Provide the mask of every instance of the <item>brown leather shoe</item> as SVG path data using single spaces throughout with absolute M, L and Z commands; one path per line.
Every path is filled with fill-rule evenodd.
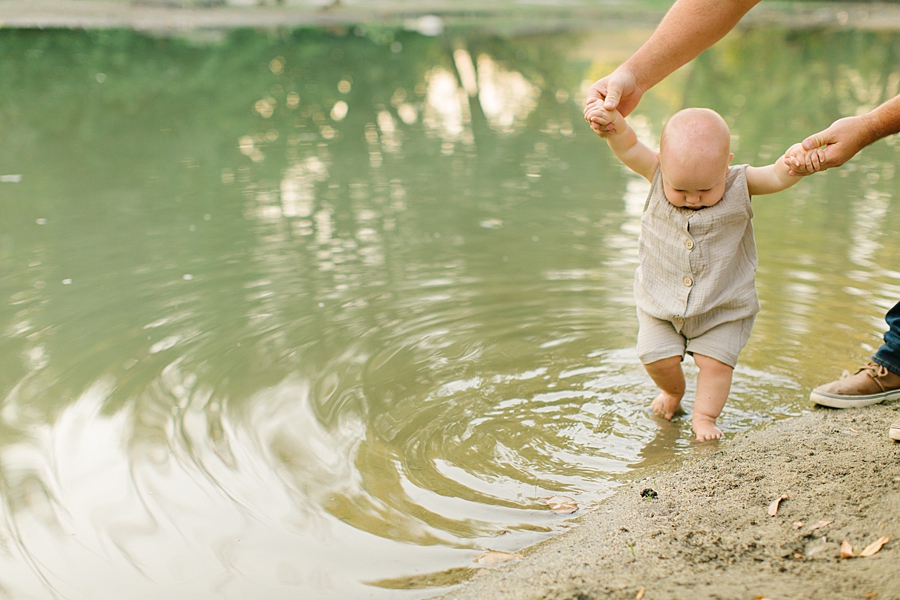
M 889 431 L 889 436 L 891 439 L 900 441 L 900 418 L 890 426 Z
M 900 375 L 895 374 L 875 362 L 871 362 L 860 368 L 854 375 L 814 388 L 810 394 L 810 399 L 813 403 L 834 408 L 843 408 L 867 406 L 889 400 L 900 399 Z

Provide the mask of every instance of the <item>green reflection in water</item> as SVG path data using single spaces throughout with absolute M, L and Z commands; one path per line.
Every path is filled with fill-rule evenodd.
M 581 123 L 581 88 L 607 67 L 577 58 L 598 34 L 511 38 L 460 30 L 435 39 L 385 28 L 268 34 L 242 31 L 199 39 L 158 39 L 126 32 L 0 32 L 5 86 L 0 90 L 0 174 L 20 175 L 0 185 L 6 216 L 0 230 L 3 407 L 0 450 L 5 517 L 2 585 L 13 594 L 40 594 L 45 587 L 70 597 L 109 597 L 126 585 L 133 597 L 156 597 L 170 589 L 204 598 L 218 594 L 321 597 L 389 594 L 447 583 L 482 549 L 516 550 L 566 526 L 539 499 L 563 492 L 588 507 L 609 493 L 619 478 L 689 450 L 688 423 L 661 424 L 646 413 L 653 388 L 635 357 L 631 286 L 639 215 L 646 190 Z M 896 222 L 895 147 L 890 140 L 872 147 L 846 168 L 810 178 L 790 190 L 755 202 L 762 311 L 739 369 L 723 425 L 731 432 L 803 409 L 807 388 L 856 363 L 878 344 L 883 312 L 900 294 L 896 240 L 887 224 Z M 865 109 L 898 91 L 897 35 L 759 30 L 730 38 L 649 94 L 632 120 L 653 141 L 670 112 L 686 105 L 712 106 L 728 118 L 735 136 L 736 161 L 761 164 L 840 115 Z

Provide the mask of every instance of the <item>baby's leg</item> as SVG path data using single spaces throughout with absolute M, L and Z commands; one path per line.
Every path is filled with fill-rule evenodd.
M 643 365 L 647 372 L 662 392 L 652 401 L 651 408 L 658 415 L 670 420 L 680 408 L 680 404 L 685 392 L 685 380 L 681 364 L 682 356 L 674 356 Z
M 728 365 L 710 357 L 694 353 L 694 359 L 699 369 L 695 404 L 692 419 L 692 427 L 699 441 L 703 441 L 721 438 L 724 434 L 716 427 L 716 420 L 723 408 L 729 393 L 732 380 L 733 368 Z
M 637 344 L 637 353 L 647 372 L 662 392 L 652 401 L 651 408 L 655 413 L 670 420 L 680 408 L 680 404 L 685 392 L 685 382 L 681 364 L 685 349 L 686 340 L 675 328 L 671 322 L 652 317 L 638 308 L 637 313 L 639 325 Z

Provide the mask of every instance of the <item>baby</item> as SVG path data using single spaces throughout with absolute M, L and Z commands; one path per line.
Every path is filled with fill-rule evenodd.
M 795 184 L 802 176 L 792 175 L 783 157 L 766 167 L 731 166 L 730 131 L 722 117 L 710 109 L 690 108 L 674 114 L 663 127 L 658 153 L 642 143 L 620 113 L 603 109 L 601 100 L 586 108 L 587 119 L 601 125 L 610 148 L 625 165 L 652 183 L 642 214 L 639 241 L 639 266 L 635 273 L 634 290 L 639 326 L 637 353 L 646 370 L 661 391 L 650 406 L 656 414 L 670 420 L 679 409 L 686 388 L 681 363 L 686 352 L 692 355 L 699 370 L 691 427 L 700 441 L 719 439 L 723 434 L 715 423 L 727 400 L 738 355 L 748 340 L 759 304 L 755 288 L 757 257 L 752 227 L 751 196 L 778 192 Z

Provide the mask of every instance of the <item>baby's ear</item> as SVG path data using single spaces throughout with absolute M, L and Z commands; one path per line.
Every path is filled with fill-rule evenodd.
M 734 154 L 730 152 L 728 160 L 728 164 L 730 164 L 734 157 Z

